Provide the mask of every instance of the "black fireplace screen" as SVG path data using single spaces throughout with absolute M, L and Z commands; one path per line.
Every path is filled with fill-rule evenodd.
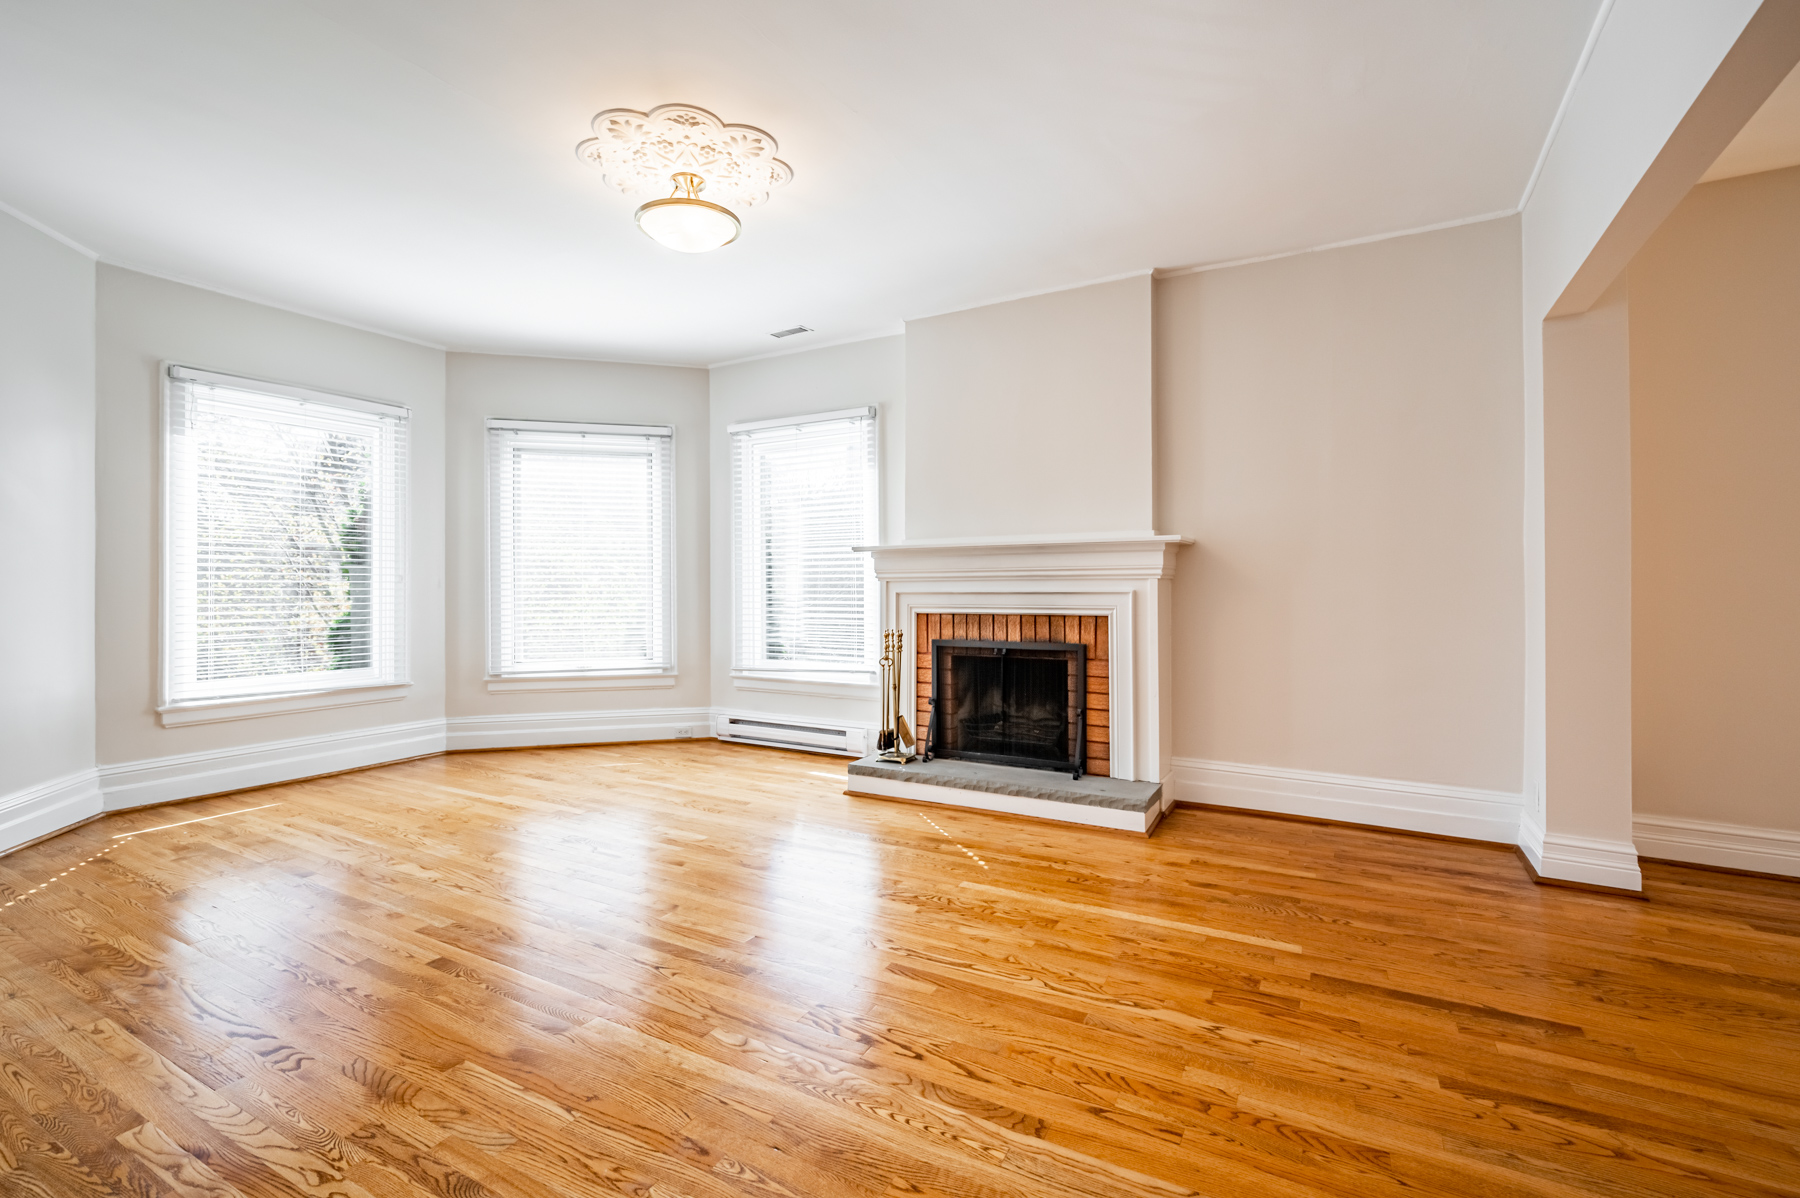
M 933 640 L 932 649 L 931 707 L 925 755 L 1052 769 L 1070 769 L 1078 779 L 1085 770 L 1086 646 L 1075 644 L 965 640 Z

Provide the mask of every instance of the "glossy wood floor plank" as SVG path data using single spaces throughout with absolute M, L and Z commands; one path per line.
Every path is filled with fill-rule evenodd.
M 1800 1194 L 1800 884 L 1648 864 L 1647 903 L 1532 885 L 1510 852 L 1356 829 L 1179 809 L 1151 839 L 847 796 L 835 759 L 703 742 L 451 756 L 108 818 L 0 860 L 0 1195 L 441 1198 L 990 1196 L 1647 1195 Z

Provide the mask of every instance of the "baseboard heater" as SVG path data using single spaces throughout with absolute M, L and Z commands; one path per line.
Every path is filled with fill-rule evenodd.
M 865 756 L 867 735 L 862 729 L 839 726 L 737 716 L 718 716 L 715 723 L 715 735 L 722 741 L 746 743 L 833 753 L 854 757 Z

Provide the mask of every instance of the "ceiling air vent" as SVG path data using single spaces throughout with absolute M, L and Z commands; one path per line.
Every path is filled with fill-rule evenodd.
M 769 336 L 776 338 L 784 338 L 799 334 L 815 331 L 807 326 L 797 325 L 796 326 L 773 332 Z

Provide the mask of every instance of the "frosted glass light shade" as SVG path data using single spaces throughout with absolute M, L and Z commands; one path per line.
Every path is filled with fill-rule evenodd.
M 636 222 L 644 233 L 663 246 L 680 252 L 699 253 L 710 251 L 731 243 L 738 237 L 741 227 L 738 218 L 724 207 L 697 198 L 674 197 L 647 202 L 636 211 Z

